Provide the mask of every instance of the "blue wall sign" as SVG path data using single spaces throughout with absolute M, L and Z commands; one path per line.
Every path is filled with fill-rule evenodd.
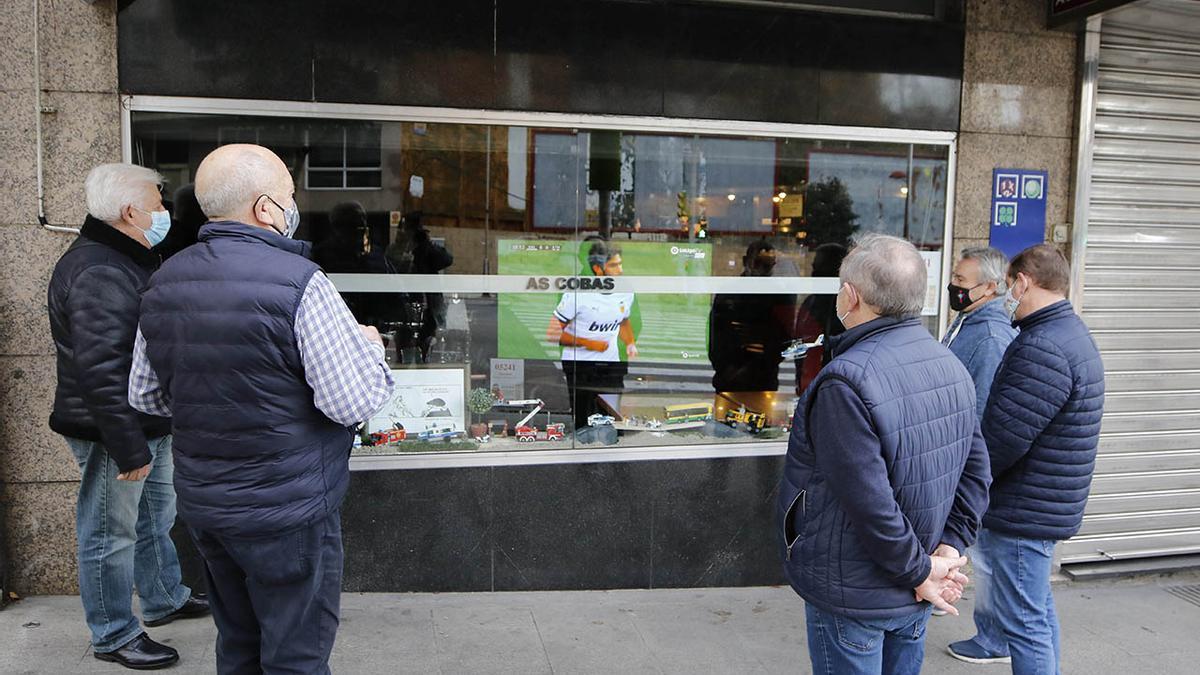
M 1045 242 L 1046 222 L 1046 197 L 1048 174 L 1044 171 L 1016 169 L 994 169 L 992 187 L 990 245 L 1002 251 L 1011 258 L 1026 248 Z

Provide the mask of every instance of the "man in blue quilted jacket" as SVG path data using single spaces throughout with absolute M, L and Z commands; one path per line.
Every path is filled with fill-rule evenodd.
M 1004 253 L 992 247 L 966 248 L 954 268 L 948 291 L 950 308 L 958 313 L 942 341 L 964 364 L 975 382 L 977 415 L 982 418 L 996 372 L 1008 346 L 1016 336 L 1009 314 L 1004 308 L 1008 259 Z M 975 637 L 950 644 L 949 651 L 955 658 L 971 663 L 1007 663 L 1011 661 L 1000 630 L 991 616 L 990 565 L 975 547 L 967 552 L 972 564 L 972 579 L 975 584 L 975 600 L 973 616 L 977 631 Z
M 1096 344 L 1067 299 L 1071 267 L 1056 247 L 1043 244 L 1024 250 L 1008 266 L 1006 306 L 1020 332 L 1007 350 L 994 381 L 982 422 L 994 480 L 977 547 L 991 564 L 995 619 L 1002 628 L 1012 660 L 1014 674 L 1057 673 L 1060 653 L 1058 625 L 1050 583 L 1054 545 L 1078 533 L 1091 482 L 1097 450 L 1104 396 L 1104 370 Z
M 967 560 L 958 554 L 974 542 L 986 504 L 991 475 L 975 409 L 975 385 L 963 364 L 933 337 L 920 321 L 927 279 L 925 263 L 912 244 L 894 237 L 869 235 L 860 240 L 842 264 L 835 312 L 847 331 L 829 341 L 832 359 L 802 394 L 794 418 L 777 508 L 786 577 L 805 602 L 809 651 L 815 673 L 919 673 L 924 653 L 924 635 L 932 604 L 952 613 L 966 579 L 958 570 Z

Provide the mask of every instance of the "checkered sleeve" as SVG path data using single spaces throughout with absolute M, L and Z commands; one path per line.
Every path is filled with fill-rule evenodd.
M 295 333 L 307 381 L 313 390 L 315 406 L 333 421 L 350 426 L 367 419 L 390 400 L 394 384 L 383 347 L 366 339 L 362 334 L 357 322 L 331 282 L 322 272 L 313 276 L 304 292 L 295 318 Z
M 163 417 L 170 417 L 172 413 L 165 393 L 162 389 L 156 373 L 150 363 L 146 353 L 146 341 L 139 327 L 136 334 L 128 391 L 128 401 L 133 408 L 147 414 Z

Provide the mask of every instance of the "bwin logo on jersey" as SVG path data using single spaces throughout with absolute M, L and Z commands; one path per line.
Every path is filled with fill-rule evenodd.
M 589 327 L 589 331 L 596 333 L 610 332 L 616 330 L 620 327 L 621 321 L 616 321 L 618 322 L 602 323 L 592 322 Z

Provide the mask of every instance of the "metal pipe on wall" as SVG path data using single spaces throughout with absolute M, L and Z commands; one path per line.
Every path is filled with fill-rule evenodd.
M 1080 50 L 1080 83 L 1074 191 L 1071 257 L 1071 271 L 1070 298 L 1076 312 L 1083 312 L 1084 278 L 1091 192 L 1092 165 L 1095 131 L 1097 81 L 1099 73 L 1099 64 L 1101 17 L 1092 17 L 1087 21 Z
M 37 220 L 44 229 L 56 232 L 78 234 L 80 229 L 71 227 L 50 224 L 45 212 L 44 161 L 42 123 L 42 116 L 45 112 L 42 105 L 40 79 L 40 53 L 39 40 L 40 18 L 40 0 L 33 0 L 33 81 L 35 108 L 35 121 L 37 213 Z

